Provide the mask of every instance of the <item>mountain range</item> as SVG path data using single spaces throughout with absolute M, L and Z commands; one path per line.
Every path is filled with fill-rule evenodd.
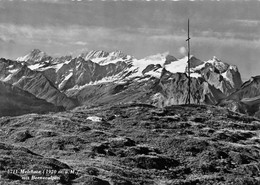
M 64 109 L 68 110 L 80 106 L 94 106 L 110 104 L 117 104 L 133 102 L 146 103 L 159 107 L 163 107 L 176 104 L 186 104 L 188 95 L 188 86 L 187 65 L 188 57 L 177 58 L 167 53 L 158 54 L 139 59 L 119 51 L 108 52 L 100 50 L 94 50 L 82 53 L 77 57 L 67 56 L 57 57 L 53 57 L 38 49 L 34 49 L 28 54 L 15 60 L 0 59 L 0 81 L 26 92 L 37 99 L 41 99 L 45 103 L 51 104 L 54 108 L 49 111 Z M 191 65 L 191 103 L 198 104 L 203 104 L 220 105 L 239 112 L 254 115 L 259 115 L 260 96 L 259 91 L 259 77 L 254 77 L 243 84 L 237 67 L 222 61 L 216 57 L 206 61 L 203 61 L 192 55 L 190 59 Z

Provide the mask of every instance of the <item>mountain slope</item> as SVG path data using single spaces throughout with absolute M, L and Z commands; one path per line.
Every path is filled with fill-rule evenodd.
M 158 85 L 160 94 L 159 99 L 162 100 L 162 106 L 166 106 L 179 104 L 183 104 L 187 103 L 188 93 L 188 77 L 186 74 L 182 73 L 171 73 L 165 70 L 164 74 L 161 77 L 160 81 Z M 191 103 L 196 104 L 209 104 L 213 105 L 217 103 L 220 99 L 225 97 L 225 95 L 218 89 L 217 89 L 202 78 L 191 78 Z
M 225 94 L 228 95 L 235 91 L 237 89 L 242 85 L 242 82 L 240 74 L 237 67 L 236 66 L 225 63 L 218 59 L 214 56 L 212 60 L 209 60 L 200 65 L 199 65 L 193 70 L 199 72 L 208 83 L 214 86 Z M 193 61 L 190 62 L 193 63 Z
M 78 58 L 67 57 L 53 58 L 51 59 L 42 57 L 43 54 L 37 50 L 40 55 L 36 57 L 34 54 L 29 54 L 22 58 L 26 59 L 25 62 L 29 63 L 28 67 L 33 70 L 41 71 L 45 74 L 47 78 L 51 80 L 60 90 L 65 91 L 70 88 L 82 86 L 95 83 L 111 82 L 116 81 L 123 81 L 126 79 L 149 75 L 160 79 L 161 73 L 163 68 L 172 73 L 187 73 L 187 57 L 179 59 L 166 53 L 158 54 L 146 57 L 142 59 L 137 59 L 133 56 L 127 55 L 119 51 L 108 52 L 100 50 L 94 50 L 81 54 Z M 240 75 L 237 67 L 223 62 L 215 57 L 211 60 L 206 61 L 202 61 L 192 56 L 190 60 L 191 62 L 191 76 L 196 78 L 201 77 L 227 95 L 231 93 L 236 89 L 241 86 L 242 83 Z M 31 65 L 29 61 L 36 60 L 36 64 Z M 34 56 L 29 59 L 28 56 Z M 63 86 L 67 86 L 65 90 Z M 42 59 L 39 62 L 38 58 Z M 32 53 L 35 53 L 33 49 Z
M 182 104 L 186 102 L 187 96 L 187 68 L 187 57 L 178 59 L 168 53 L 157 54 L 140 59 L 134 57 L 123 53 L 119 51 L 108 52 L 100 50 L 93 50 L 82 54 L 78 57 L 74 58 L 69 56 L 56 58 L 49 58 L 47 54 L 38 50 L 34 50 L 29 54 L 22 58 L 31 70 L 42 73 L 60 92 L 71 98 L 77 99 L 81 105 L 114 102 L 125 102 L 129 101 L 152 102 L 157 105 L 161 105 Z M 213 104 L 217 102 L 226 95 L 228 95 L 236 90 L 242 83 L 238 69 L 234 66 L 228 64 L 221 61 L 215 57 L 211 60 L 207 61 L 201 61 L 193 56 L 190 58 L 191 64 L 192 90 L 192 103 Z M 36 62 L 32 63 L 33 59 Z M 176 75 L 178 73 L 183 75 Z
M 188 92 L 188 78 L 186 74 L 180 73 L 175 73 L 175 74 L 168 72 L 164 69 L 165 71 L 160 79 L 153 77 L 145 76 L 147 77 L 136 77 L 135 80 L 129 80 L 123 83 L 117 84 L 119 83 L 109 82 L 105 83 L 96 85 L 89 85 L 79 90 L 77 89 L 67 91 L 68 96 L 78 99 L 84 105 L 93 106 L 97 105 L 114 104 L 131 102 L 135 102 L 146 103 L 160 107 L 179 104 L 185 104 L 187 100 Z M 222 98 L 226 96 L 222 92 L 211 85 L 201 78 L 192 78 L 191 95 L 191 103 L 206 104 L 215 104 Z
M 16 87 L 6 83 L 0 81 L 0 105 L 1 103 L 0 110 L 0 116 L 12 116 L 25 114 L 32 113 L 40 113 L 55 112 L 65 110 L 61 107 L 57 107 L 52 104 L 45 101 L 37 98 L 31 94 Z
M 89 108 L 81 107 L 65 112 L 42 115 L 33 114 L 16 117 L 0 117 L 0 177 L 0 185 L 18 184 L 22 185 L 29 184 L 33 185 L 46 184 L 55 185 L 62 184 L 80 185 L 84 184 L 101 185 L 159 185 L 179 185 L 183 184 L 190 185 L 197 184 L 210 185 L 214 184 L 260 185 L 260 176 L 259 172 L 260 164 L 260 152 L 259 143 L 260 121 L 252 117 L 236 113 L 220 107 L 205 105 L 178 105 L 167 107 L 163 109 L 146 104 L 138 104 L 133 103 L 113 106 L 107 105 Z M 52 169 L 56 172 L 54 176 L 58 176 L 57 180 L 30 180 L 30 174 L 19 173 L 19 169 L 34 170 Z M 63 169 L 72 169 L 70 174 L 59 173 Z M 7 172 L 12 169 L 18 169 L 13 175 Z M 50 176 L 50 174 L 39 174 L 40 177 Z M 27 176 L 29 180 L 20 179 Z
M 31 70 L 27 65 L 26 63 L 17 63 L 19 62 L 4 59 L 0 59 L 0 81 L 2 81 L 13 85 L 31 93 L 32 94 L 41 99 L 43 99 L 57 106 L 62 106 L 66 108 L 66 109 L 70 109 L 76 106 L 78 102 L 69 98 L 63 93 L 58 90 L 53 84 L 42 72 L 38 71 Z
M 39 50 L 39 49 L 35 49 L 30 52 L 30 53 L 23 57 L 19 57 L 15 60 L 22 62 L 25 61 L 29 64 L 35 64 L 40 62 L 44 60 L 45 60 L 46 64 L 48 62 L 46 61 L 52 58 L 50 56 L 46 56 L 48 55 L 44 52 Z
M 228 107 L 232 110 L 260 117 L 260 76 L 257 76 L 253 77 L 244 83 L 238 90 L 222 100 L 219 104 L 219 105 Z

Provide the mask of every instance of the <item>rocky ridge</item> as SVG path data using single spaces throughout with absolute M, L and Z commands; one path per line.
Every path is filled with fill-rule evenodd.
M 27 63 L 22 62 L 20 63 L 15 61 L 3 59 L 0 59 L 0 81 L 7 83 L 19 88 L 32 94 L 38 98 L 45 100 L 50 103 L 54 104 L 56 106 L 61 106 L 68 109 L 74 108 L 77 104 L 77 101 L 72 99 L 68 97 L 63 93 L 59 91 L 47 77 L 47 75 L 46 75 L 41 72 L 35 70 L 31 70 L 27 65 Z
M 187 57 L 178 59 L 166 53 L 159 54 L 139 59 L 125 54 L 120 51 L 107 52 L 103 51 L 90 51 L 82 54 L 78 57 L 74 58 L 69 56 L 54 58 L 39 50 L 34 50 L 24 57 L 18 58 L 18 66 L 28 72 L 19 73 L 19 76 L 1 71 L 1 80 L 18 86 L 47 101 L 59 106 L 61 105 L 68 109 L 72 108 L 79 105 L 86 105 L 91 102 L 95 104 L 111 102 L 117 103 L 129 101 L 129 96 L 131 96 L 133 102 L 154 103 L 154 105 L 161 105 L 182 104 L 186 102 L 187 96 Z M 201 61 L 193 56 L 191 57 L 192 77 L 192 103 L 214 104 L 224 97 L 235 91 L 242 83 L 238 69 L 234 66 L 221 61 L 215 57 L 211 60 L 207 61 Z M 43 83 L 38 84 L 39 80 L 31 85 L 31 81 L 20 80 L 21 77 L 25 76 L 30 73 L 33 74 L 31 78 L 38 79 Z M 45 89 L 39 87 L 45 87 L 49 89 L 53 89 L 50 96 L 43 96 L 44 92 L 49 92 Z M 10 67 L 13 64 L 5 65 L 5 69 Z M 97 96 L 96 100 L 93 95 Z M 174 93 L 171 89 L 175 89 Z M 35 90 L 36 88 L 42 90 Z

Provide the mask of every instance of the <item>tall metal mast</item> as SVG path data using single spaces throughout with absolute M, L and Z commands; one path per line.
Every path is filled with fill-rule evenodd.
M 190 42 L 189 27 L 189 18 L 188 21 L 188 37 L 186 41 L 187 41 L 188 45 L 188 95 L 187 99 L 186 104 L 190 104 L 191 94 L 191 85 L 190 70 Z

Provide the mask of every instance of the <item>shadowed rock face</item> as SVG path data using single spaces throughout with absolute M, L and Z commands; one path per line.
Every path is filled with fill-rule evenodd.
M 159 90 L 160 94 L 158 97 L 154 96 L 154 100 L 158 102 L 154 104 L 160 105 L 160 103 L 162 107 L 172 105 L 184 104 L 187 103 L 188 93 L 188 78 L 186 74 L 180 73 L 173 74 L 166 71 L 161 73 L 163 74 L 162 75 L 160 80 L 157 86 Z M 191 103 L 200 104 L 211 104 L 213 105 L 217 103 L 220 99 L 225 97 L 225 96 L 222 92 L 211 85 L 208 82 L 201 78 L 191 78 Z
M 175 74 L 165 72 L 160 79 L 154 78 L 147 80 L 134 81 L 130 81 L 121 84 L 111 83 L 96 85 L 90 85 L 83 89 L 78 92 L 71 91 L 69 96 L 71 96 L 79 100 L 83 104 L 91 106 L 101 105 L 108 104 L 114 104 L 132 102 L 148 103 L 159 107 L 163 107 L 175 104 L 185 104 L 187 100 L 188 94 L 188 79 L 186 75 L 179 73 Z M 221 98 L 225 97 L 223 93 L 219 90 L 209 84 L 201 78 L 197 79 L 192 77 L 191 88 L 191 102 L 198 104 L 216 104 Z
M 208 61 L 203 68 L 199 69 L 200 72 L 205 80 L 210 84 L 219 90 L 226 95 L 228 95 L 232 93 L 238 89 L 242 84 L 242 82 L 240 74 L 237 67 L 236 66 L 225 63 L 215 57 L 213 59 Z
M 14 61 L 2 59 L 0 61 L 0 79 L 6 83 L 7 83 L 29 92 L 38 98 L 43 99 L 57 106 L 61 106 L 67 109 L 69 109 L 73 108 L 77 105 L 77 101 L 67 97 L 64 93 L 60 92 L 53 84 L 42 72 L 30 70 L 27 65 L 23 63 L 18 63 Z
M 257 76 L 253 77 L 242 85 L 238 90 L 222 100 L 219 104 L 221 106 L 225 106 L 234 111 L 238 111 L 239 112 L 248 114 L 252 116 L 255 116 L 260 117 L 260 76 Z
M 129 104 L 97 106 L 92 108 L 79 107 L 71 111 L 41 115 L 33 114 L 16 117 L 0 117 L 0 173 L 1 177 L 0 184 L 78 184 L 132 184 L 136 185 L 147 184 L 203 184 L 207 185 L 214 184 L 259 184 L 260 175 L 259 171 L 260 165 L 259 160 L 260 156 L 259 141 L 260 121 L 255 118 L 236 113 L 223 108 L 205 105 L 176 105 L 162 109 L 146 104 Z M 40 180 L 32 181 L 20 180 L 24 176 L 20 173 L 8 174 L 6 170 L 14 168 L 39 169 L 45 169 L 59 170 L 70 169 L 76 171 L 68 175 L 61 175 L 59 180 Z
M 44 113 L 61 111 L 65 110 L 61 107 L 56 107 L 56 106 L 41 99 L 36 98 L 35 96 L 23 90 L 9 84 L 2 82 L 0 82 L 0 105 L 1 103 L 0 110 L 0 116 L 13 116 L 31 113 Z

